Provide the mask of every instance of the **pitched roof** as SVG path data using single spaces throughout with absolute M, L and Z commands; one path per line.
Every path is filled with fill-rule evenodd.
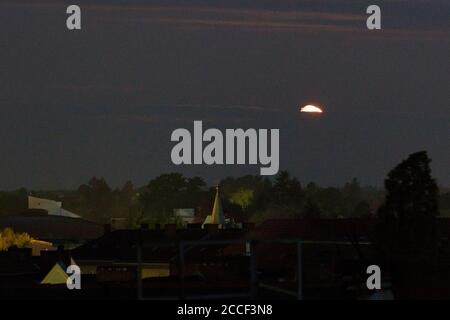
M 34 197 L 32 196 L 28 196 L 28 208 L 31 209 L 43 209 L 47 211 L 49 215 L 66 216 L 64 217 L 80 218 L 80 216 L 76 214 L 62 208 L 62 202 L 52 200 L 48 199 Z
M 44 278 L 41 282 L 41 284 L 65 284 L 68 278 L 67 274 L 63 268 L 60 263 L 56 263 L 46 276 Z
M 46 240 L 52 242 L 55 240 L 82 240 L 95 239 L 103 234 L 103 226 L 93 222 L 79 218 L 74 218 L 59 216 L 49 215 L 41 213 L 35 213 L 28 211 L 19 214 L 0 217 L 0 229 L 9 227 L 10 228 L 17 232 L 26 232 L 32 237 L 41 240 Z

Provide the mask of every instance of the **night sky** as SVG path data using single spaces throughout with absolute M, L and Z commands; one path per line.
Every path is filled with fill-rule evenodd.
M 259 174 L 259 166 L 173 166 L 170 159 L 171 148 L 170 133 L 177 128 L 193 128 L 193 120 L 203 120 L 205 128 L 280 128 L 280 169 L 287 169 L 304 183 L 311 181 L 324 185 L 340 185 L 356 176 L 362 184 L 381 186 L 388 171 L 412 152 L 426 149 L 432 159 L 433 174 L 441 185 L 450 186 L 450 2 L 437 0 L 343 1 L 125 1 L 38 1 L 2 0 L 0 4 L 0 189 L 13 189 L 23 186 L 29 189 L 75 188 L 93 176 L 104 176 L 112 186 L 119 186 L 130 178 L 138 187 L 161 173 L 173 171 L 202 176 L 211 184 L 228 175 Z M 66 27 L 66 6 L 77 3 L 82 8 L 82 31 L 69 31 Z M 382 31 L 366 30 L 366 6 L 377 3 L 382 9 Z M 321 117 L 310 117 L 297 111 L 297 106 L 304 103 L 319 103 L 326 111 Z

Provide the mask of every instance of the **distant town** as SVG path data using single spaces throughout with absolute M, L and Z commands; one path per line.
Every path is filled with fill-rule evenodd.
M 285 171 L 281 171 L 272 179 L 260 176 L 227 177 L 214 186 L 208 186 L 201 177 L 186 177 L 178 173 L 163 174 L 151 180 L 146 186 L 137 188 L 129 181 L 120 188 L 112 189 L 104 179 L 95 177 L 73 191 L 28 191 L 24 189 L 0 193 L 0 296 L 7 298 L 68 298 L 91 299 L 128 298 L 137 299 L 232 298 L 319 299 L 324 298 L 347 299 L 385 299 L 450 297 L 449 288 L 443 284 L 449 281 L 450 251 L 448 245 L 450 233 L 450 191 L 440 190 L 432 177 L 427 152 L 418 152 L 411 155 L 388 173 L 384 189 L 361 186 L 356 178 L 341 187 L 322 187 L 310 182 L 305 185 Z M 381 266 L 382 285 L 380 290 L 372 291 L 366 287 L 366 268 L 371 265 Z M 81 290 L 68 290 L 66 286 L 68 275 L 65 268 L 74 264 L 81 269 Z

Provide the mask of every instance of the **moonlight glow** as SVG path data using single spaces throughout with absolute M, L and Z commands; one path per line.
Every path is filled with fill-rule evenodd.
M 311 113 L 320 113 L 324 112 L 320 108 L 313 105 L 306 105 L 300 109 L 300 112 Z

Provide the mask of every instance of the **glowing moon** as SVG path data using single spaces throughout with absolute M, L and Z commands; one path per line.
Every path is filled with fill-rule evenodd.
M 306 105 L 300 109 L 300 112 L 311 113 L 320 113 L 324 112 L 320 108 L 313 105 Z

